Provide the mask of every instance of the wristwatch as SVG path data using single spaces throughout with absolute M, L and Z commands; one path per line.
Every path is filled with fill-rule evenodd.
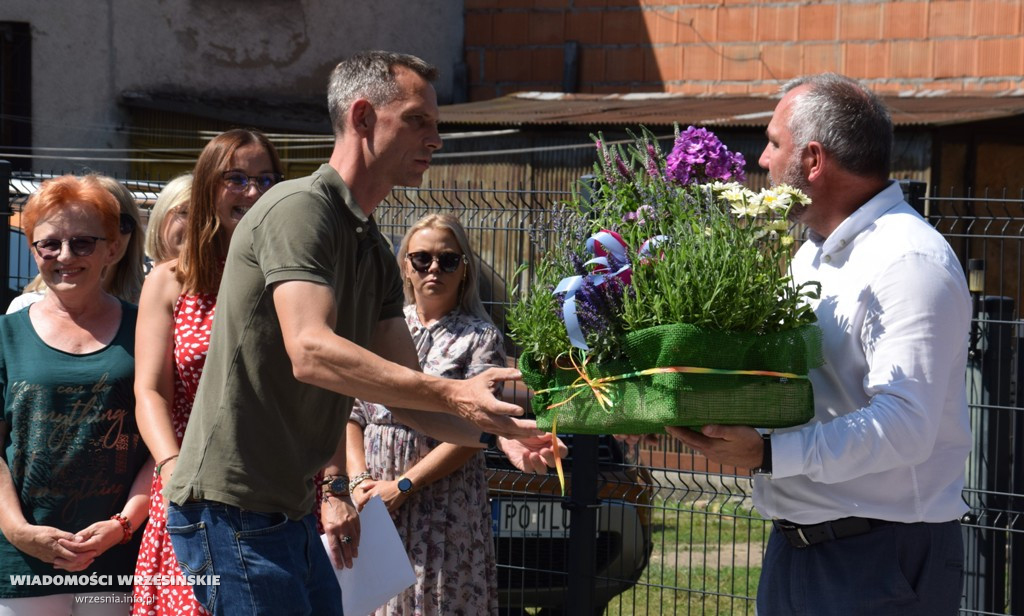
M 336 476 L 325 476 L 321 484 L 325 495 L 344 496 L 349 496 L 349 480 L 347 476 L 341 475 Z
M 404 476 L 399 478 L 397 485 L 398 488 L 401 493 L 406 494 L 410 493 L 413 489 L 414 486 L 412 480 Z
M 759 467 L 752 469 L 754 475 L 772 475 L 772 458 L 771 435 L 769 432 L 761 435 L 763 446 L 763 455 L 761 463 Z

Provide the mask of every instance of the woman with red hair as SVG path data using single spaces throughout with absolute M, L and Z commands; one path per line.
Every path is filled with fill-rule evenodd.
M 104 275 L 118 260 L 124 239 L 120 231 L 118 202 L 96 177 L 63 176 L 43 183 L 23 210 L 22 224 L 47 293 L 40 301 L 17 313 L 0 317 L 0 442 L 4 443 L 0 459 L 0 579 L 10 582 L 0 585 L 0 614 L 79 615 L 88 603 L 104 604 L 103 614 L 128 614 L 126 587 L 120 578 L 132 572 L 140 538 L 132 532 L 146 520 L 148 478 L 153 466 L 135 423 L 134 368 L 135 306 L 113 296 L 103 286 Z M 122 595 L 83 599 L 81 595 Z

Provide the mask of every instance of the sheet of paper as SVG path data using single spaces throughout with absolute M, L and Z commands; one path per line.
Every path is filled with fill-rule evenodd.
M 365 616 L 416 582 L 415 574 L 403 544 L 392 519 L 380 497 L 372 497 L 360 513 L 361 537 L 359 547 L 359 555 L 353 562 L 353 568 L 336 570 L 337 577 L 341 588 L 343 610 L 346 616 Z M 326 536 L 321 535 L 323 546 L 328 550 Z

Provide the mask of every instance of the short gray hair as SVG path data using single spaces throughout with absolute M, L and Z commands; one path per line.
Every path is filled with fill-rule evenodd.
M 328 106 L 333 130 L 337 136 L 344 133 L 344 118 L 351 104 L 361 98 L 365 98 L 376 108 L 391 102 L 398 96 L 399 90 L 395 78 L 395 67 L 400 66 L 410 70 L 430 82 L 436 80 L 438 73 L 437 68 L 416 56 L 396 52 L 378 51 L 365 51 L 356 54 L 340 62 L 331 73 L 328 86 Z
M 808 86 L 808 91 L 794 99 L 787 123 L 797 150 L 801 150 L 812 141 L 818 141 L 830 155 L 834 157 L 842 168 L 857 175 L 887 178 L 890 172 L 893 141 L 893 128 L 889 111 L 879 97 L 856 80 L 831 72 L 797 78 L 783 85 L 782 92 L 786 93 L 800 86 Z

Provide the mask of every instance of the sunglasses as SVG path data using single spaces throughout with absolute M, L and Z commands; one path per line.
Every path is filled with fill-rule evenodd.
M 452 273 L 456 271 L 461 263 L 468 262 L 467 256 L 453 252 L 445 252 L 435 256 L 428 252 L 421 251 L 406 254 L 413 269 L 418 272 L 423 273 L 427 272 L 430 268 L 433 262 L 437 261 L 442 272 L 447 273 Z
M 106 240 L 106 238 L 92 236 L 76 236 L 66 240 L 52 239 L 39 240 L 32 243 L 38 255 L 45 260 L 51 260 L 56 258 L 60 255 L 63 245 L 66 243 L 73 255 L 80 257 L 90 256 L 94 252 L 97 241 Z
M 283 178 L 277 173 L 267 173 L 254 176 L 247 176 L 245 173 L 237 171 L 227 171 L 222 173 L 222 177 L 228 190 L 232 192 L 239 193 L 247 192 L 250 185 L 253 185 L 259 193 L 263 193 Z

